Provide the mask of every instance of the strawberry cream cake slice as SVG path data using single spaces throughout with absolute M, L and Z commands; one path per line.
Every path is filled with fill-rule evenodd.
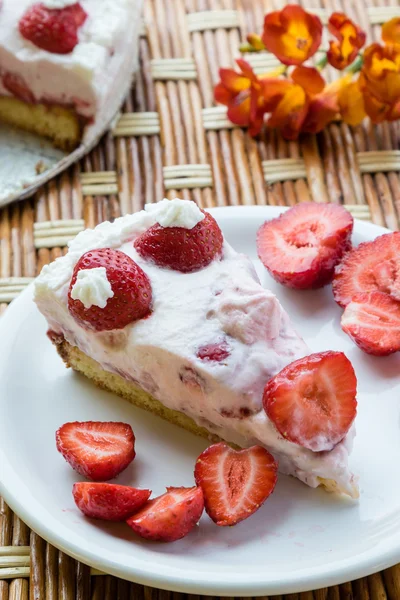
M 347 465 L 352 445 L 356 407 L 356 379 L 350 362 L 341 352 L 326 352 L 312 355 L 274 294 L 262 287 L 250 259 L 234 250 L 227 242 L 211 214 L 203 212 L 191 201 L 175 199 L 148 205 L 140 212 L 98 225 L 95 229 L 82 232 L 70 244 L 67 254 L 44 267 L 35 284 L 35 301 L 48 322 L 49 336 L 67 365 L 84 374 L 101 387 L 114 392 L 135 404 L 191 431 L 214 440 L 221 439 L 240 447 L 263 446 L 277 458 L 280 471 L 294 476 L 312 487 L 323 486 L 329 490 L 358 497 L 357 484 Z
M 90 126 L 99 129 L 112 119 L 127 92 L 137 63 L 141 0 L 45 0 L 37 2 L 33 0 L 1 0 L 0 5 L 0 120 L 51 139 L 56 147 L 67 150 L 75 148 L 81 140 L 85 141 Z

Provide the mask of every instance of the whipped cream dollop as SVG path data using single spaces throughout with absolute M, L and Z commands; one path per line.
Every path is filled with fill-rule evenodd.
M 105 267 L 95 267 L 88 269 L 83 269 L 78 272 L 76 281 L 71 291 L 71 297 L 75 300 L 80 300 L 86 309 L 88 309 L 93 306 L 96 306 L 103 309 L 106 306 L 108 299 L 114 296 L 111 285 L 108 279 Z
M 149 204 L 145 205 L 145 210 L 154 218 L 157 223 L 163 227 L 179 227 L 188 229 L 192 229 L 194 227 L 205 218 L 204 214 L 193 201 L 179 199 L 177 198 L 172 200 L 165 199 L 154 204 Z

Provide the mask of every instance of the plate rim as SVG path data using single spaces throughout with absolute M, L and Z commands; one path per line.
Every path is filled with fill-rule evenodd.
M 112 575 L 141 584 L 177 592 L 206 595 L 229 596 L 261 596 L 265 595 L 295 593 L 336 585 L 368 575 L 392 566 L 400 560 L 400 535 L 394 534 L 384 542 L 384 548 L 377 551 L 375 546 L 365 551 L 363 560 L 360 564 L 358 555 L 337 560 L 327 566 L 323 563 L 313 568 L 309 567 L 303 570 L 273 577 L 264 574 L 251 581 L 246 580 L 246 574 L 230 573 L 222 579 L 216 573 L 199 574 L 193 569 L 180 570 L 175 567 L 156 564 L 158 571 L 154 572 L 154 564 L 148 568 L 138 565 L 127 568 L 105 558 L 99 558 L 93 550 L 65 537 L 49 527 L 17 497 L 18 487 L 22 482 L 13 471 L 0 440 L 0 492 L 11 509 L 33 530 L 49 543 L 73 558 L 83 563 Z M 273 218 L 285 211 L 287 207 L 264 206 L 226 206 L 209 209 L 216 217 L 227 214 L 233 218 L 244 218 L 244 214 L 263 215 L 265 219 Z M 32 295 L 33 284 L 30 284 L 10 306 L 0 320 L 0 340 L 2 332 L 14 327 L 13 323 L 20 310 Z M 380 226 L 355 219 L 357 228 L 362 228 L 367 235 L 377 236 L 391 231 Z

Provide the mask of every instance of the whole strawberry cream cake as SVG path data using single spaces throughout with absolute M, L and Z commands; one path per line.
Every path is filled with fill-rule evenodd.
M 58 147 L 70 151 L 87 138 L 89 127 L 99 128 L 112 119 L 128 90 L 137 62 L 141 1 L 136 0 L 45 0 L 38 2 L 32 0 L 0 0 L 0 120 L 48 138 Z
M 35 284 L 35 302 L 48 322 L 48 335 L 67 365 L 82 373 L 99 386 L 120 395 L 137 405 L 210 440 L 224 440 L 238 448 L 262 447 L 273 455 L 282 473 L 293 475 L 306 484 L 357 497 L 357 483 L 347 464 L 355 433 L 356 399 L 356 378 L 351 363 L 342 352 L 327 351 L 313 354 L 298 333 L 275 295 L 262 287 L 251 260 L 233 249 L 225 239 L 215 219 L 191 201 L 175 199 L 144 206 L 144 210 L 82 232 L 70 243 L 67 254 L 44 267 Z M 318 228 L 333 242 L 332 226 L 339 230 L 335 252 L 345 252 L 352 229 L 352 218 L 340 207 L 334 207 L 322 215 Z M 327 249 L 322 252 L 325 279 L 327 269 L 333 270 L 332 251 Z

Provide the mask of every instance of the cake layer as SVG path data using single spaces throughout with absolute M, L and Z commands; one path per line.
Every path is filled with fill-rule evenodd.
M 262 406 L 262 393 L 267 381 L 289 363 L 311 352 L 294 329 L 287 314 L 271 292 L 262 288 L 250 259 L 237 253 L 225 240 L 222 259 L 212 261 L 208 266 L 193 273 L 184 273 L 159 267 L 144 259 L 136 252 L 133 242 L 141 233 L 160 220 L 160 214 L 150 206 L 148 210 L 123 217 L 111 223 L 105 222 L 94 229 L 83 232 L 71 243 L 67 255 L 44 267 L 36 282 L 35 299 L 54 334 L 95 361 L 104 372 L 117 375 L 147 392 L 167 409 L 181 413 L 212 434 L 242 447 L 257 444 L 265 445 L 278 459 L 281 471 L 295 476 L 312 487 L 317 487 L 322 479 L 333 481 L 337 489 L 352 496 L 357 496 L 357 485 L 347 465 L 354 434 L 353 426 L 346 437 L 329 452 L 314 452 L 283 438 L 268 418 Z M 145 272 L 151 283 L 153 300 L 151 316 L 134 322 L 120 330 L 97 332 L 80 326 L 68 310 L 68 290 L 74 266 L 83 253 L 94 248 L 116 248 L 130 256 Z M 200 348 L 224 342 L 230 351 L 222 361 L 207 360 L 201 357 Z M 90 304 L 104 305 L 107 301 L 107 282 L 96 276 L 90 294 Z M 180 201 L 166 201 L 166 210 L 178 209 Z M 185 206 L 188 210 L 196 206 L 189 202 Z M 109 376 L 102 375 L 105 386 Z
M 41 104 L 36 104 L 32 105 L 10 96 L 0 97 L 0 121 L 1 121 L 47 138 L 51 140 L 55 146 L 63 150 L 69 151 L 76 147 L 81 139 L 82 125 L 81 120 L 73 109 L 66 108 L 62 106 L 53 106 Z

